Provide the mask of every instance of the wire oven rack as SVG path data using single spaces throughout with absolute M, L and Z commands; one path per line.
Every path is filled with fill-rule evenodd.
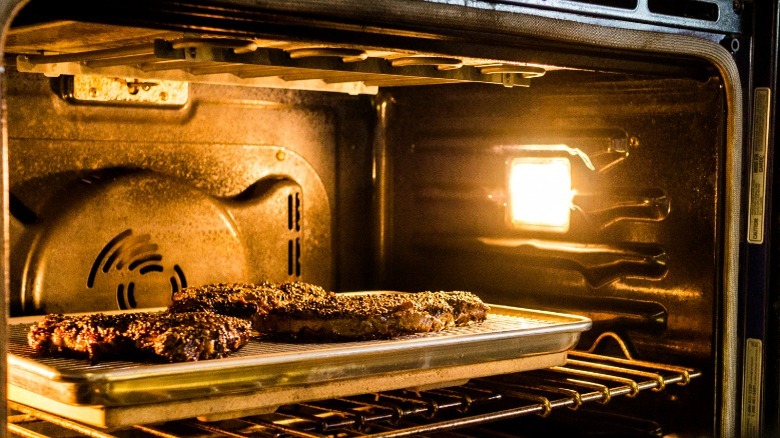
M 626 359 L 575 350 L 570 351 L 565 365 L 501 376 L 474 379 L 460 386 L 419 391 L 397 390 L 282 406 L 273 413 L 212 422 L 187 419 L 152 425 L 136 425 L 128 429 L 107 432 L 10 401 L 9 406 L 16 414 L 9 417 L 9 434 L 26 437 L 61 436 L 62 429 L 68 430 L 69 436 L 88 436 L 97 438 L 120 437 L 317 437 L 367 437 L 382 438 L 413 436 L 451 431 L 529 415 L 548 416 L 552 411 L 564 408 L 575 410 L 586 404 L 609 403 L 620 397 L 633 397 L 648 391 L 662 391 L 671 385 L 683 386 L 702 374 L 699 370 L 633 359 L 624 349 Z

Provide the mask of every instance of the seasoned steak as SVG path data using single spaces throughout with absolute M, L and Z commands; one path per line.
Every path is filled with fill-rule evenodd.
M 423 292 L 411 294 L 413 300 L 417 297 L 423 297 L 427 294 L 431 294 L 445 301 L 451 306 L 456 326 L 462 326 L 484 321 L 486 319 L 490 309 L 478 296 L 471 292 L 465 291 L 440 291 L 436 292 Z
M 489 309 L 477 296 L 469 292 L 444 292 L 341 294 L 326 291 L 320 287 L 302 282 L 288 282 L 279 284 L 263 283 L 255 285 L 242 283 L 234 284 L 219 284 L 186 288 L 174 295 L 170 311 L 208 310 L 233 316 L 251 319 L 254 329 L 266 338 L 286 340 L 326 342 L 392 338 L 403 335 L 438 331 L 457 325 L 464 325 L 485 320 Z
M 341 341 L 379 339 L 385 339 L 409 334 L 439 331 L 454 325 L 454 319 L 449 305 L 443 300 L 436 300 L 433 296 L 426 300 L 413 300 L 405 294 L 379 294 L 351 295 L 333 294 L 318 300 L 314 300 L 301 304 L 289 302 L 264 314 L 257 314 L 252 319 L 253 327 L 268 338 L 308 341 Z
M 330 294 L 318 286 L 297 282 L 290 282 L 278 284 L 264 282 L 259 284 L 237 283 L 219 283 L 185 288 L 175 293 L 168 310 L 174 313 L 201 311 L 208 311 L 241 318 L 249 319 L 258 314 L 264 314 L 275 308 L 285 306 L 291 303 L 297 303 L 303 305 L 313 300 L 319 300 Z
M 249 322 L 243 319 L 206 312 L 195 312 L 175 314 L 163 312 L 138 312 L 110 315 L 101 313 L 75 316 L 56 314 L 47 315 L 28 331 L 28 344 L 36 352 L 47 354 L 61 354 L 88 357 L 93 363 L 105 358 L 135 359 L 143 356 L 169 362 L 194 361 L 224 357 L 245 345 L 253 333 Z
M 27 334 L 28 344 L 35 352 L 51 354 L 63 353 L 67 355 L 88 356 L 93 362 L 103 357 L 115 355 L 115 351 L 126 352 L 134 346 L 131 340 L 124 335 L 129 324 L 130 317 L 126 314 L 112 315 L 99 313 L 83 316 L 66 316 L 59 314 L 48 314 L 39 322 L 31 327 Z

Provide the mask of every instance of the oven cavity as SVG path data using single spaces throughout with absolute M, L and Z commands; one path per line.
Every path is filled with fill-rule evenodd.
M 457 436 L 562 435 L 589 427 L 594 435 L 689 436 L 732 435 L 736 358 L 736 269 L 741 105 L 734 66 L 722 42 L 740 40 L 736 3 L 729 0 L 513 0 L 501 2 L 382 1 L 273 1 L 85 3 L 84 11 L 53 0 L 31 0 L 11 25 L 6 38 L 8 155 L 11 315 L 20 316 L 10 349 L 8 402 L 20 424 L 34 417 L 97 437 L 107 431 L 143 435 L 399 436 L 432 435 L 458 428 Z M 96 384 L 94 365 L 70 363 L 90 379 L 78 391 L 63 358 L 28 357 L 23 328 L 38 313 L 114 311 L 165 307 L 180 289 L 213 282 L 304 281 L 336 292 L 473 290 L 499 315 L 501 308 L 535 313 L 537 319 L 576 315 L 588 324 L 552 356 L 533 351 L 520 363 L 512 356 L 531 344 L 494 331 L 479 345 L 459 331 L 441 341 L 445 356 L 413 336 L 388 344 L 285 344 L 256 339 L 234 358 L 137 375 L 138 363 L 99 365 L 111 385 Z M 65 384 L 39 369 L 43 361 L 71 377 Z M 533 329 L 547 348 L 552 341 L 548 329 Z

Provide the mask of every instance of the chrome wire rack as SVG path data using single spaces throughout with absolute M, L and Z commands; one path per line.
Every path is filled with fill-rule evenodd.
M 191 419 L 148 425 L 137 425 L 127 429 L 107 431 L 90 427 L 13 402 L 8 403 L 14 414 L 9 417 L 9 434 L 13 436 L 33 437 L 50 436 L 67 436 L 112 437 L 358 437 L 400 437 L 439 434 L 529 415 L 545 416 L 562 408 L 576 410 L 584 405 L 596 403 L 605 404 L 622 397 L 633 398 L 647 391 L 660 392 L 671 386 L 683 386 L 701 375 L 699 370 L 633 359 L 625 350 L 626 359 L 581 351 L 570 351 L 565 365 L 540 370 L 476 379 L 460 386 L 422 390 L 397 390 L 282 406 L 273 413 L 209 422 Z

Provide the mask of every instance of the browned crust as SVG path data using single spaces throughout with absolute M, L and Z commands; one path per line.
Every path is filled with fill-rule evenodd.
M 43 320 L 31 327 L 28 333 L 28 344 L 36 352 L 46 354 L 84 356 L 95 362 L 107 358 L 135 359 L 139 357 L 173 362 L 194 361 L 224 357 L 245 345 L 252 336 L 251 324 L 247 320 L 208 312 L 194 312 L 174 314 L 163 312 L 137 312 L 111 315 L 101 313 L 75 316 L 56 314 L 46 315 Z
M 359 340 L 389 338 L 415 333 L 435 332 L 457 325 L 466 325 L 485 320 L 490 309 L 474 293 L 462 291 L 449 291 L 406 293 L 395 293 L 339 294 L 328 292 L 317 286 L 299 282 L 263 283 L 257 285 L 243 284 L 220 284 L 188 288 L 176 294 L 170 309 L 172 313 L 193 310 L 208 310 L 251 319 L 255 330 L 266 338 L 318 342 Z

